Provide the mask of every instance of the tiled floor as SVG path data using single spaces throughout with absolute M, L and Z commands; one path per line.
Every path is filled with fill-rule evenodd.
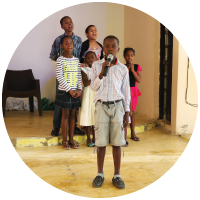
M 80 144 L 80 150 L 74 150 L 72 149 L 68 151 L 62 149 L 62 146 L 42 147 L 36 147 L 16 148 L 16 150 L 22 159 L 33 172 L 45 181 L 55 187 L 63 191 L 73 194 L 86 197 L 115 197 L 131 193 L 139 190 L 154 182 L 169 170 L 179 158 L 187 145 L 187 142 L 178 137 L 171 136 L 167 130 L 161 127 L 157 127 L 139 134 L 140 139 L 139 143 L 129 139 L 129 147 L 125 147 L 125 157 L 122 157 L 121 166 L 121 175 L 127 187 L 123 190 L 116 189 L 113 185 L 111 181 L 113 174 L 113 170 L 112 147 L 108 145 L 106 153 L 104 168 L 105 181 L 101 188 L 97 189 L 92 187 L 92 181 L 97 172 L 96 153 L 93 153 L 94 148 L 89 148 L 84 144 Z M 13 138 L 18 137 L 49 137 L 52 129 L 53 111 L 43 111 L 43 116 L 39 116 L 38 112 L 31 113 L 27 111 L 7 111 L 5 118 L 4 118 L 9 137 Z M 148 124 L 156 121 L 136 115 L 136 126 L 143 124 Z
M 112 146 L 107 147 L 106 155 L 104 165 L 105 180 L 101 188 L 92 188 L 92 181 L 96 175 L 97 171 L 96 153 L 93 153 L 93 148 L 89 148 L 84 144 L 80 145 L 80 149 L 76 150 L 72 149 L 67 151 L 62 149 L 62 146 L 44 147 L 38 147 L 16 148 L 17 153 L 31 170 L 42 179 L 53 186 L 63 191 L 73 194 L 86 197 L 115 197 L 131 193 L 139 190 L 149 185 L 158 179 L 168 171 L 180 157 L 188 143 L 178 137 L 171 136 L 166 129 L 159 127 L 155 127 L 154 129 L 140 133 L 140 141 L 136 142 L 129 139 L 129 146 L 124 148 L 125 150 L 125 155 L 121 161 L 121 175 L 126 185 L 125 189 L 121 190 L 115 188 L 111 181 L 113 174 Z

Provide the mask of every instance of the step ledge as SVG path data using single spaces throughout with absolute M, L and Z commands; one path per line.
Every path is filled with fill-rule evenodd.
M 19 148 L 30 147 L 34 147 L 53 146 L 57 146 L 62 145 L 62 136 L 55 137 L 51 136 L 47 136 L 49 137 L 24 137 L 10 138 L 11 141 L 14 147 Z M 137 134 L 146 131 L 150 130 L 159 125 L 160 125 L 159 120 L 155 120 L 157 121 L 145 124 L 142 124 L 135 126 L 135 133 Z M 87 137 L 86 135 L 74 135 L 74 140 L 78 142 L 80 144 L 84 144 L 86 143 Z M 130 128 L 128 128 L 127 135 L 130 136 L 131 134 Z

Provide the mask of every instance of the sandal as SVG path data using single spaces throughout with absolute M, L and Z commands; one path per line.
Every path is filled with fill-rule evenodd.
M 69 140 L 69 146 L 73 149 L 79 149 L 79 145 L 75 143 L 75 141 L 72 142 L 72 144 Z
M 70 150 L 71 149 L 68 143 L 69 142 L 63 142 L 63 149 L 68 150 Z
M 94 147 L 95 145 L 96 144 L 92 142 L 89 144 L 86 145 L 89 147 Z
M 133 140 L 136 141 L 140 141 L 138 137 L 136 136 L 129 138 Z

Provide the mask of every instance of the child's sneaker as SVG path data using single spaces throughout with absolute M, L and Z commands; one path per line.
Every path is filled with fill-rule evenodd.
M 128 147 L 129 144 L 127 140 L 124 146 L 124 147 Z
M 124 189 L 125 187 L 125 185 L 122 179 L 120 178 L 122 177 L 117 177 L 115 178 L 113 177 L 112 181 L 116 188 L 117 187 L 119 189 Z

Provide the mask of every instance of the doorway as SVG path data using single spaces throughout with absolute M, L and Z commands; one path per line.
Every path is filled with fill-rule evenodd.
M 159 119 L 166 119 L 171 122 L 171 100 L 172 74 L 172 65 L 173 45 L 173 35 L 164 25 L 160 24 L 160 77 L 159 96 Z

